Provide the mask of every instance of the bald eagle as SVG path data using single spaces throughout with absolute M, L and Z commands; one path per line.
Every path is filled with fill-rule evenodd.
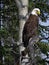
M 34 8 L 30 14 L 29 17 L 26 22 L 23 29 L 22 36 L 22 41 L 24 45 L 24 47 L 27 47 L 28 45 L 29 40 L 32 36 L 33 39 L 37 34 L 38 36 L 38 25 L 39 19 L 38 15 L 40 15 L 40 9 L 38 8 Z

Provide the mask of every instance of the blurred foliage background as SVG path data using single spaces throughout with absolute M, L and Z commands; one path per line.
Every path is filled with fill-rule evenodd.
M 1 6 L 0 11 L 0 16 L 1 14 L 0 21 L 0 52 L 1 50 L 0 55 L 0 65 L 13 65 L 17 63 L 18 63 L 19 57 L 19 48 L 16 43 L 18 39 L 19 29 L 19 24 L 18 13 L 18 9 L 14 1 L 15 0 L 1 0 L 0 3 L 0 8 Z

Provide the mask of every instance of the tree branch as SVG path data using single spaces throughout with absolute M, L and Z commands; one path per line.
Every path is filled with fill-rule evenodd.
M 22 7 L 21 6 L 20 0 L 15 0 L 16 3 L 18 8 Z
M 18 8 L 22 8 L 21 7 L 23 8 L 27 6 L 28 5 L 23 5 L 22 1 L 20 0 L 15 0 L 16 3 Z

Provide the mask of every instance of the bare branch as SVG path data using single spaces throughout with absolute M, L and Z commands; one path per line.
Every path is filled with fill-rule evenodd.
M 20 0 L 15 0 L 16 3 L 18 8 L 22 8 L 21 7 L 23 8 L 27 6 L 28 5 L 23 5 L 22 1 Z
M 15 0 L 16 3 L 18 8 L 22 7 L 21 6 L 20 0 Z
M 21 7 L 23 8 L 28 7 L 28 2 L 26 1 L 25 3 L 25 0 L 23 4 L 23 1 L 19 0 L 15 0 L 16 3 L 18 8 L 22 8 Z M 27 2 L 27 3 L 26 4 L 26 2 Z

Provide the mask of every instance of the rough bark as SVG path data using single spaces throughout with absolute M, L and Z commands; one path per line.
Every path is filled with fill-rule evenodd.
M 37 36 L 35 36 L 33 40 L 33 38 L 31 39 L 30 39 L 28 47 L 29 52 L 28 50 L 28 52 L 30 59 L 30 65 L 37 65 L 37 61 L 36 56 L 38 56 L 39 52 L 39 49 L 36 43 L 39 41 L 39 37 Z M 38 50 L 38 51 L 37 52 L 37 50 Z

